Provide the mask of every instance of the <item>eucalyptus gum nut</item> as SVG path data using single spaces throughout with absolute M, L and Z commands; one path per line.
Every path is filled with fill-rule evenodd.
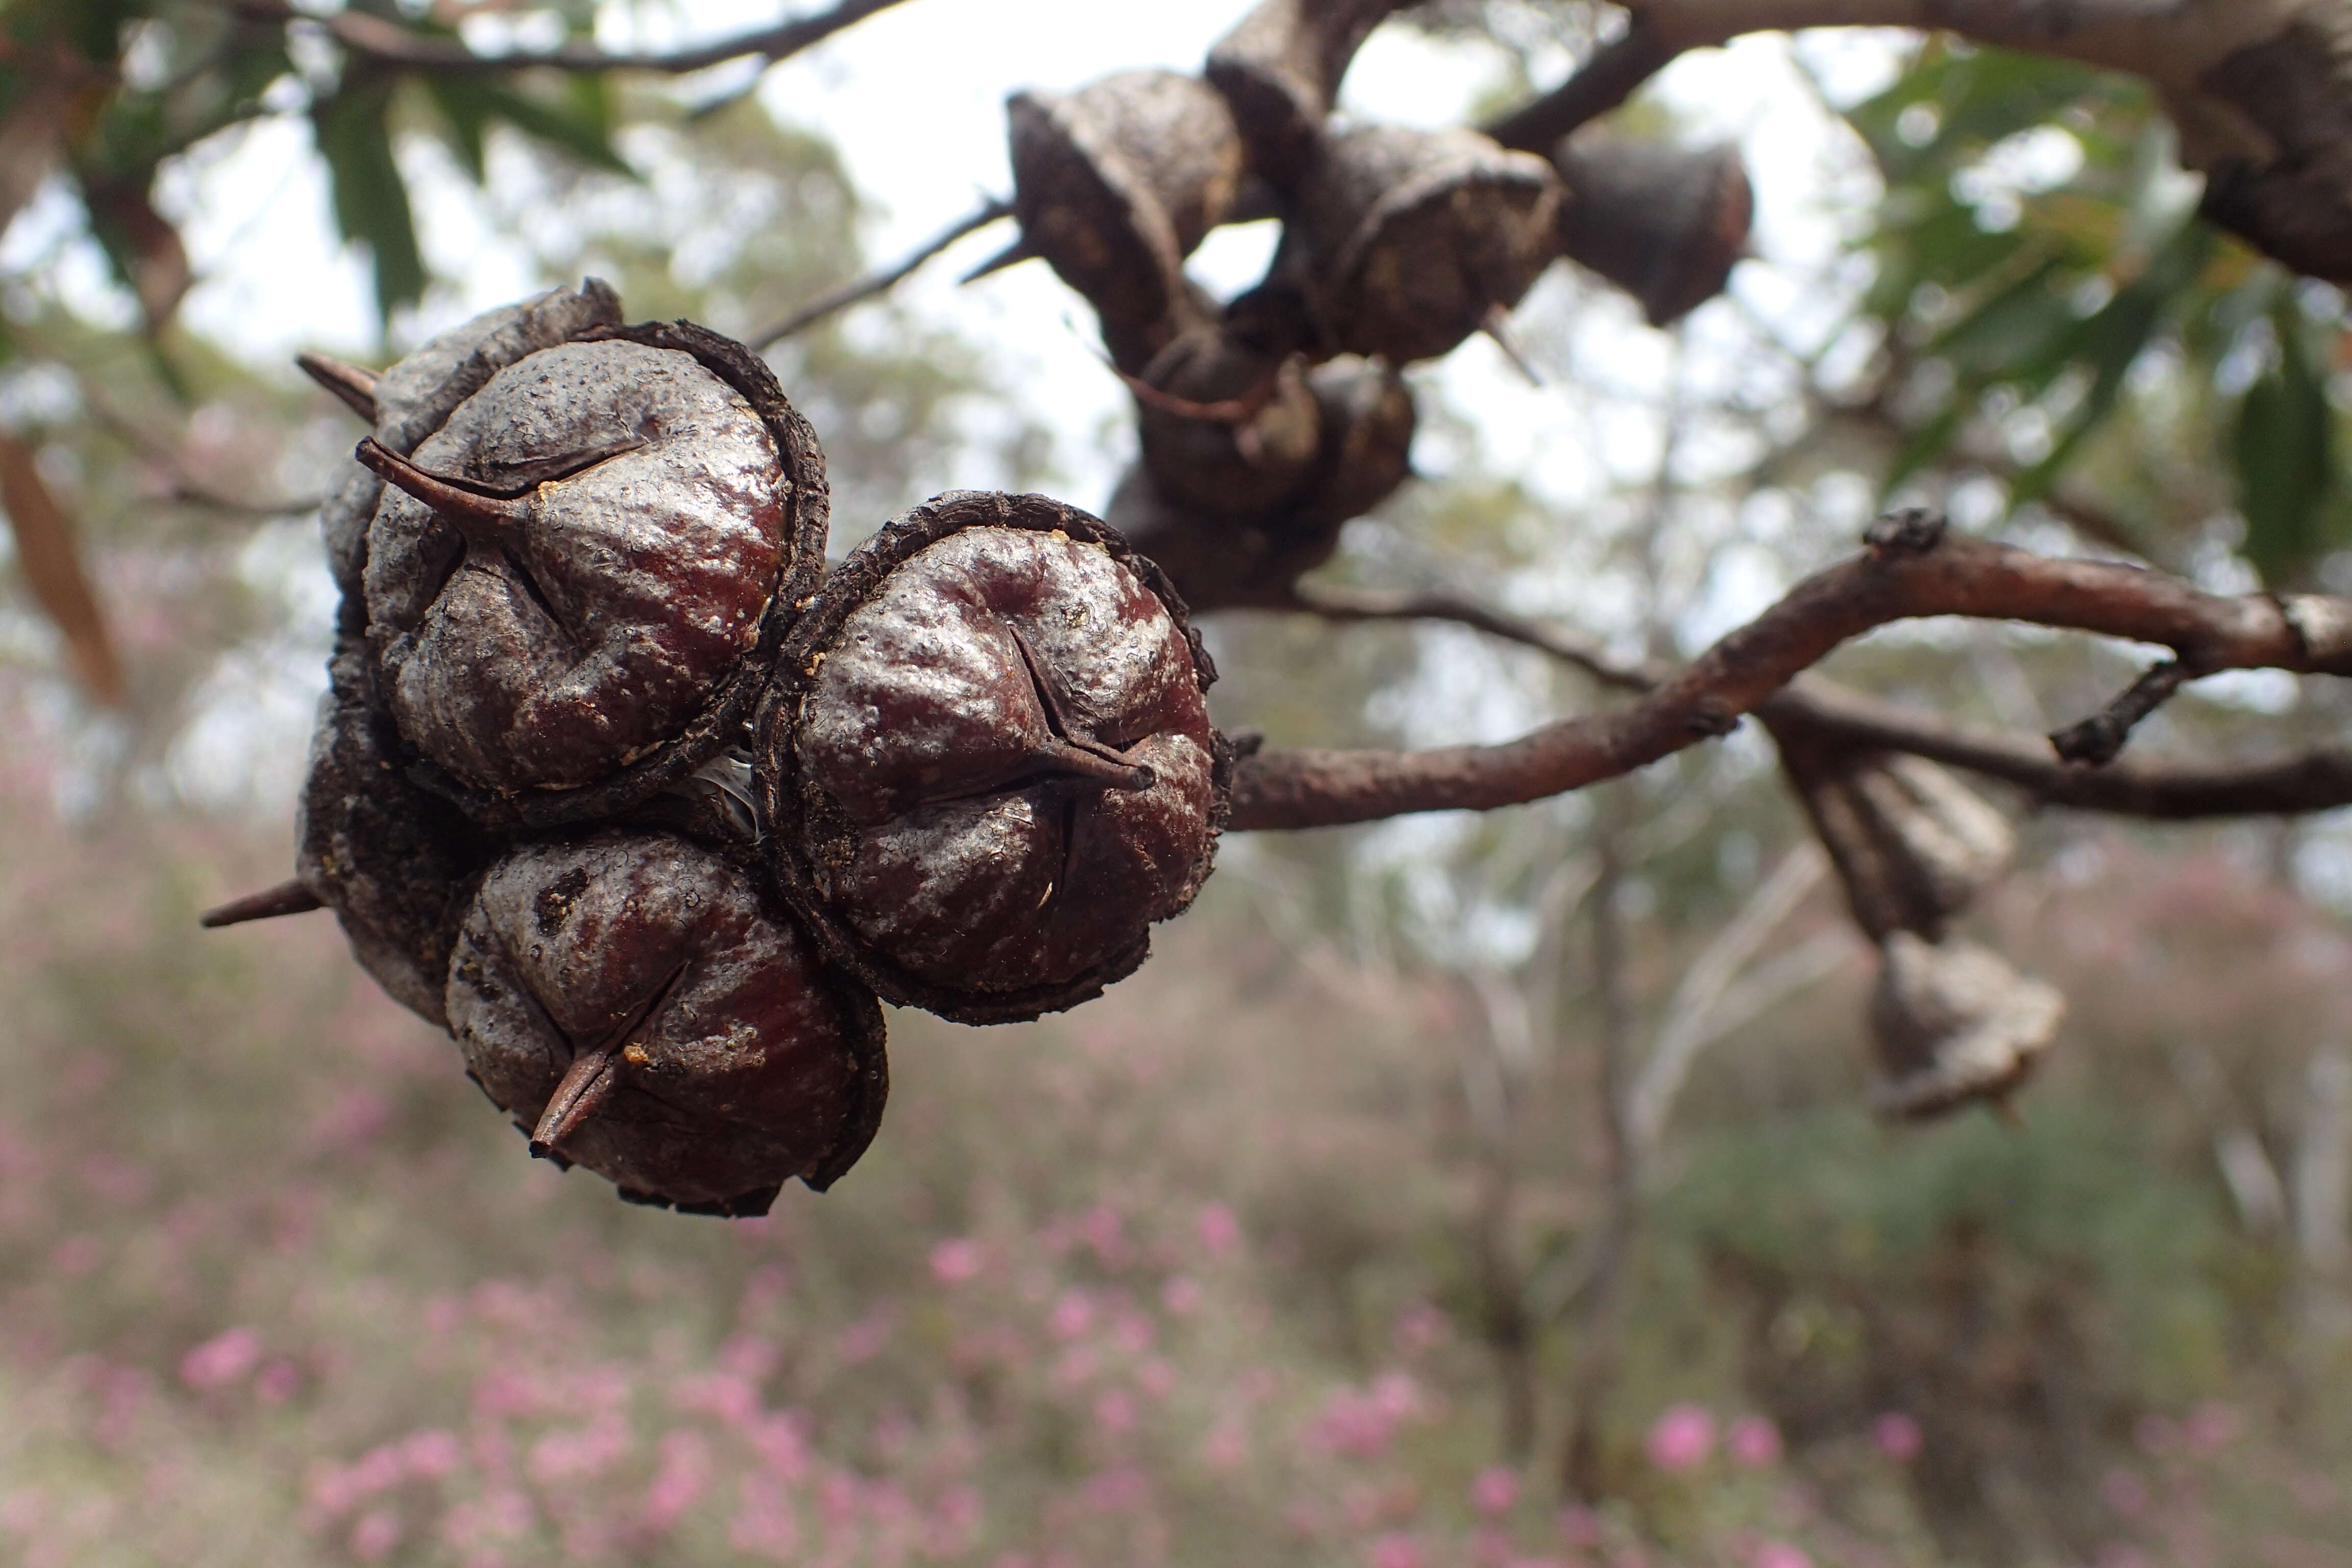
M 1152 360 L 1139 378 L 1159 397 L 1138 393 L 1141 452 L 1161 492 L 1178 504 L 1233 515 L 1258 513 L 1291 497 L 1306 483 L 1317 460 L 1322 434 L 1320 412 L 1299 355 L 1240 341 L 1222 325 L 1184 333 Z
M 689 775 L 740 732 L 795 602 L 820 573 L 827 508 L 822 455 L 812 434 L 749 350 L 685 323 L 601 331 L 595 339 L 548 348 L 500 371 L 408 458 L 364 443 L 359 455 L 391 482 L 372 526 L 365 584 L 383 693 L 404 736 L 432 765 L 432 782 L 488 824 L 529 826 L 608 816 Z
M 1975 944 L 1955 941 L 1934 944 L 1909 931 L 1896 931 L 1882 942 L 1882 969 L 1869 1005 L 1874 1044 L 1883 1077 L 1872 1095 L 1882 1114 L 1913 1118 L 1931 1116 L 1979 1100 L 2000 1100 L 2023 1081 L 2053 1041 L 2064 1013 L 2064 997 L 2053 987 L 2019 973 L 1997 954 Z
M 1357 49 L 1382 19 L 1402 7 L 1402 0 L 1264 0 L 1212 47 L 1205 68 L 1206 79 L 1225 96 L 1250 150 L 1253 167 L 1270 181 L 1286 188 L 1311 148 L 1318 132 L 1334 106 L 1341 79 Z
M 1900 930 L 1937 941 L 1953 918 L 2007 871 L 2015 851 L 2015 836 L 2004 816 L 1943 769 L 1927 759 L 1847 750 L 1816 741 L 1802 730 L 1784 722 L 1775 728 L 1785 768 L 1838 872 L 1857 922 L 1876 941 Z
M 1026 248 L 1042 257 L 1097 310 L 1116 358 L 1131 368 L 1164 342 L 1183 301 L 1182 259 L 1233 210 L 1245 169 L 1242 145 L 1223 97 L 1196 79 L 1168 71 L 1141 69 L 1108 77 L 1068 95 L 1033 91 L 1013 93 L 1006 104 L 1016 213 Z
M 1746 253 L 1754 208 L 1752 186 L 1736 147 L 1726 145 L 1696 151 L 1633 139 L 1594 126 L 1561 141 L 1549 154 L 1568 193 L 1559 209 L 1559 230 L 1565 255 L 1636 297 L 1653 326 L 1666 326 L 1723 290 L 1733 265 Z
M 1297 203 L 1302 263 L 1325 334 L 1336 351 L 1384 357 L 1398 364 L 1443 355 L 1485 323 L 1493 310 L 1513 306 L 1560 250 L 1556 220 L 1562 191 L 1550 164 L 1532 154 L 1506 150 L 1487 137 L 1468 130 L 1360 126 L 1329 129 L 1316 144 L 1300 183 Z
M 627 1197 L 720 1215 L 763 1214 L 784 1181 L 797 1175 L 820 1191 L 851 1166 L 872 1140 L 887 1088 L 880 1015 L 869 993 L 824 964 L 803 929 L 764 903 L 750 873 L 717 854 L 666 834 L 609 830 L 575 842 L 534 844 L 510 852 L 483 877 L 458 936 L 447 973 L 446 1014 L 473 1078 L 532 1137 L 533 1152 L 604 1174 Z
M 331 574 L 340 593 L 338 629 L 342 636 L 363 636 L 366 624 L 364 571 L 369 527 L 383 494 L 383 479 L 353 462 L 342 471 L 340 480 L 320 507 L 320 528 Z
M 362 645 L 347 637 L 330 664 L 330 689 L 321 700 L 297 818 L 297 879 L 308 891 L 334 911 L 357 961 L 396 1002 L 446 1027 L 443 993 L 449 953 L 473 884 L 495 851 L 489 840 L 452 805 L 416 787 L 401 766 L 399 740 L 373 698 L 369 655 Z
M 1228 756 L 1207 720 L 1204 693 L 1214 674 L 1164 576 L 1092 517 L 1044 497 L 950 492 L 895 520 L 838 569 L 793 628 L 761 722 L 757 760 L 771 862 L 782 889 L 837 961 L 887 998 L 975 1024 L 1028 1018 L 1086 1000 L 1142 962 L 1150 925 L 1184 909 L 1208 872 L 1224 805 Z
M 620 300 L 607 283 L 590 277 L 578 290 L 551 289 L 518 303 L 487 311 L 434 338 L 384 372 L 375 384 L 376 439 L 396 453 L 408 455 L 499 372 L 540 351 L 577 339 L 596 329 L 617 326 L 623 321 Z
M 1416 415 L 1409 389 L 1392 367 L 1349 355 L 1314 367 L 1307 378 L 1321 417 L 1317 462 L 1300 491 L 1275 507 L 1240 518 L 1180 504 L 1163 493 L 1147 467 L 1139 463 L 1124 475 L 1105 509 L 1108 523 L 1166 573 L 1187 605 L 1201 611 L 1244 606 L 1282 607 L 1297 578 L 1327 562 L 1336 551 L 1344 525 L 1388 498 L 1411 474 L 1409 458 Z

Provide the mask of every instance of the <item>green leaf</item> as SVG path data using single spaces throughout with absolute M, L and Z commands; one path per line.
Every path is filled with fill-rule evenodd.
M 341 93 L 319 103 L 312 111 L 316 144 L 330 171 L 337 223 L 343 237 L 366 244 L 372 253 L 379 311 L 386 325 L 394 308 L 421 299 L 426 279 L 405 185 L 394 157 L 389 138 L 387 86 L 375 86 Z
M 2241 511 L 2246 521 L 2244 554 L 2274 586 L 2292 582 L 2340 538 L 2340 521 L 2326 505 L 2334 476 L 2335 416 L 2307 338 L 2308 328 L 2292 301 L 2284 301 L 2273 315 L 2279 348 L 2278 363 L 2251 385 L 2241 405 L 2234 443 Z
M 478 184 L 484 178 L 484 142 L 487 126 L 499 120 L 538 140 L 554 145 L 589 165 L 635 178 L 635 171 L 622 159 L 611 142 L 614 118 L 605 84 L 599 78 L 583 77 L 571 80 L 559 99 L 541 99 L 485 78 L 451 78 L 428 80 L 427 89 L 448 127 L 453 151 Z

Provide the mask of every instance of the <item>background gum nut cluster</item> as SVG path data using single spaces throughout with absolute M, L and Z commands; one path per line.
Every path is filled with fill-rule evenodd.
M 1183 910 L 1210 869 L 1231 763 L 1203 702 L 1214 672 L 1168 579 L 1096 519 L 1043 497 L 950 492 L 895 521 L 828 575 L 824 453 L 757 355 L 690 322 L 626 326 L 613 291 L 594 279 L 477 317 L 379 374 L 307 355 L 303 365 L 373 426 L 323 514 L 342 610 L 300 808 L 296 882 L 215 910 L 212 925 L 321 906 L 335 911 L 359 960 L 395 999 L 454 1035 L 471 1077 L 546 1158 L 605 1175 L 626 1199 L 727 1216 L 763 1214 L 792 1176 L 821 1191 L 856 1163 L 877 1130 L 888 1082 L 879 998 L 974 1023 L 1022 1020 L 1088 999 L 1142 962 L 1150 924 Z

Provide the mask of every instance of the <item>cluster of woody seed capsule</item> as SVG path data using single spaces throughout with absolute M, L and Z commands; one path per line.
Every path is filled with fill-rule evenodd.
M 471 1076 L 545 1157 L 604 1174 L 626 1198 L 708 1214 L 763 1214 L 791 1176 L 821 1190 L 856 1161 L 877 1131 L 887 1086 L 879 998 L 973 1023 L 1021 1020 L 1087 999 L 1142 961 L 1150 925 L 1183 909 L 1207 874 L 1224 805 L 1228 757 L 1204 708 L 1213 670 L 1167 580 L 1095 519 L 1042 497 L 951 492 L 894 521 L 828 575 L 824 455 L 758 357 L 690 323 L 625 326 L 612 291 L 594 280 L 468 321 L 379 376 L 315 358 L 304 365 L 373 426 L 323 517 L 343 606 L 301 806 L 296 883 L 213 911 L 208 925 L 321 906 L 335 910 L 360 961 L 393 996 L 455 1036 Z

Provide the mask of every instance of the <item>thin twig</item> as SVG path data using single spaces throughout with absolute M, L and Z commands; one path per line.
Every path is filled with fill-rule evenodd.
M 1676 50 L 1661 43 L 1637 20 L 1629 31 L 1600 48 L 1559 87 L 1486 125 L 1485 132 L 1508 148 L 1543 152 L 1582 125 L 1616 108 L 1675 57 Z
M 959 221 L 889 268 L 842 286 L 815 299 L 785 318 L 747 339 L 754 348 L 765 349 L 842 309 L 887 292 L 927 262 L 966 236 L 1013 213 L 1009 202 L 992 198 L 981 208 Z
M 1448 747 L 1413 752 L 1265 750 L 1238 769 L 1232 826 L 1240 830 L 1332 826 L 1433 809 L 1486 809 L 1542 798 L 1624 773 L 1732 727 L 1847 639 L 1898 619 L 1947 615 L 2015 620 L 2168 646 L 2200 671 L 2270 667 L 2307 673 L 2352 674 L 2352 601 L 2317 595 L 2213 595 L 2160 574 L 2104 562 L 2057 559 L 1945 532 L 1940 517 L 1915 510 L 1881 519 L 1865 536 L 1866 552 L 1803 581 L 1778 604 L 1638 700 L 1611 712 L 1559 721 L 1504 745 Z M 2086 793 L 2062 787 L 2046 792 L 2058 798 Z
M 664 52 L 614 53 L 587 45 L 567 44 L 550 49 L 521 49 L 490 55 L 478 54 L 459 40 L 417 34 L 394 21 L 352 9 L 320 16 L 278 0 L 232 0 L 229 8 L 247 19 L 268 23 L 307 23 L 320 26 L 350 53 L 385 68 L 440 76 L 499 74 L 541 68 L 584 74 L 623 69 L 682 75 L 754 55 L 772 63 L 806 48 L 901 0 L 844 0 L 827 11 L 682 49 Z
M 2063 761 L 2101 767 L 2113 761 L 2121 751 L 2132 730 L 2181 689 L 2193 677 L 2188 666 L 2177 659 L 2165 661 L 2146 671 L 2100 712 L 2050 735 L 2054 752 Z

